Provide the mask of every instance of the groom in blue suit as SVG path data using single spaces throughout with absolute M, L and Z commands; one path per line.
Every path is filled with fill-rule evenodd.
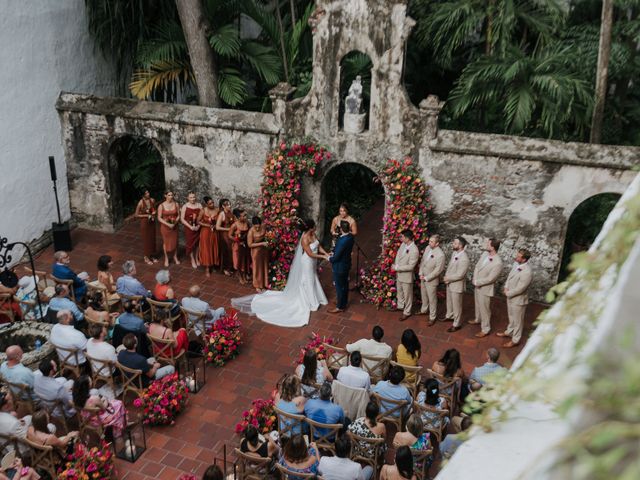
M 344 311 L 347 308 L 349 287 L 348 282 L 349 273 L 351 268 L 351 255 L 354 244 L 354 238 L 350 231 L 350 224 L 346 221 L 341 221 L 340 224 L 341 235 L 336 242 L 335 248 L 333 254 L 329 259 L 332 264 L 333 276 L 336 292 L 336 308 L 328 312 L 331 313 L 336 313 Z

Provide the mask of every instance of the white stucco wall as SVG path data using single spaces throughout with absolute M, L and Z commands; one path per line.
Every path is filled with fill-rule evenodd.
M 95 47 L 88 32 L 84 0 L 0 0 L 0 144 L 0 200 L 2 207 L 0 218 L 0 236 L 7 236 L 10 241 L 32 241 L 51 228 L 51 222 L 57 219 L 47 156 L 55 155 L 58 177 L 58 188 L 63 221 L 70 217 L 65 164 L 61 143 L 60 124 L 54 104 L 61 90 L 85 91 L 110 95 L 116 93 L 113 70 Z

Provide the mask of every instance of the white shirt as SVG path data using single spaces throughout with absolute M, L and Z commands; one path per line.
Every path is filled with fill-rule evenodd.
M 71 325 L 56 324 L 52 328 L 50 334 L 50 341 L 58 347 L 81 350 L 77 354 L 78 363 L 82 364 L 86 362 L 84 351 L 86 348 L 87 340 L 83 333 L 76 329 Z M 76 359 L 73 355 L 65 362 L 71 365 L 76 365 Z M 62 359 L 67 357 L 69 353 L 58 350 L 58 357 Z
M 359 351 L 363 355 L 373 357 L 377 357 L 390 358 L 392 354 L 392 347 L 382 342 L 378 342 L 373 339 L 361 339 L 354 343 L 346 345 L 346 350 L 350 353 L 354 351 Z M 366 359 L 361 360 L 368 368 L 373 368 L 376 363 Z
M 337 377 L 338 381 L 347 386 L 355 388 L 363 388 L 369 390 L 370 388 L 370 375 L 359 367 L 351 366 L 344 366 L 340 368 Z
M 361 465 L 347 458 L 343 458 L 335 456 L 323 456 L 320 460 L 318 468 L 318 471 L 325 480 L 364 480 L 364 478 Z
M 86 349 L 87 354 L 93 358 L 96 359 L 106 360 L 114 363 L 117 361 L 117 357 L 115 349 L 111 344 L 103 341 L 97 341 L 92 338 L 87 342 Z M 102 369 L 104 363 L 95 361 L 95 373 L 99 370 L 101 375 L 107 375 L 107 369 Z

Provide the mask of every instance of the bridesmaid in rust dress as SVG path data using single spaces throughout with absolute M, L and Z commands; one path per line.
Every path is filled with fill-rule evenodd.
M 196 202 L 196 193 L 190 192 L 187 198 L 188 201 L 182 207 L 180 216 L 184 229 L 186 254 L 190 256 L 192 268 L 197 269 L 200 264 L 198 258 L 197 251 L 200 234 L 200 226 L 198 222 L 199 215 L 202 209 L 202 205 Z
M 173 192 L 169 191 L 165 193 L 165 200 L 158 208 L 158 220 L 162 226 L 160 228 L 163 241 L 164 263 L 165 267 L 169 267 L 169 258 L 172 253 L 175 264 L 180 264 L 177 254 L 178 240 L 178 221 L 180 210 L 179 204 L 175 201 Z
M 219 258 L 218 237 L 216 230 L 215 231 L 218 212 L 213 201 L 210 197 L 206 196 L 203 199 L 205 205 L 199 215 L 200 234 L 199 247 L 199 260 L 201 265 L 205 267 L 205 274 L 208 278 L 212 270 L 220 264 Z
M 155 257 L 156 251 L 156 224 L 155 220 L 156 212 L 155 200 L 151 196 L 149 190 L 145 190 L 143 196 L 136 206 L 135 217 L 140 219 L 140 225 L 141 235 L 143 243 L 144 262 L 150 265 L 158 261 Z
M 232 241 L 228 233 L 231 226 L 236 221 L 231 210 L 229 199 L 221 199 L 219 202 L 219 211 L 216 223 L 216 228 L 218 235 L 219 258 L 221 267 L 225 275 L 231 276 L 233 267 L 232 258 Z
M 248 281 L 248 275 L 251 265 L 251 254 L 247 242 L 247 235 L 250 228 L 247 219 L 247 213 L 242 209 L 238 209 L 237 214 L 237 218 L 233 225 L 230 227 L 229 236 L 232 240 L 233 263 L 235 270 L 239 272 L 240 282 L 244 286 Z
M 247 244 L 251 252 L 253 285 L 258 293 L 262 293 L 268 286 L 269 252 L 267 248 L 268 244 L 265 240 L 266 230 L 260 217 L 254 216 L 252 219 L 252 227 L 249 231 L 247 237 Z

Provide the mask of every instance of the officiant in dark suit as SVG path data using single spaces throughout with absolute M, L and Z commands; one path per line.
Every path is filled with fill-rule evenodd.
M 350 225 L 348 221 L 341 221 L 340 226 L 341 234 L 336 243 L 333 254 L 329 259 L 332 265 L 334 282 L 336 291 L 336 307 L 328 312 L 331 313 L 336 313 L 344 311 L 347 307 L 348 303 L 348 299 L 349 285 L 348 280 L 351 267 L 351 255 L 354 244 L 354 238 L 350 231 Z

